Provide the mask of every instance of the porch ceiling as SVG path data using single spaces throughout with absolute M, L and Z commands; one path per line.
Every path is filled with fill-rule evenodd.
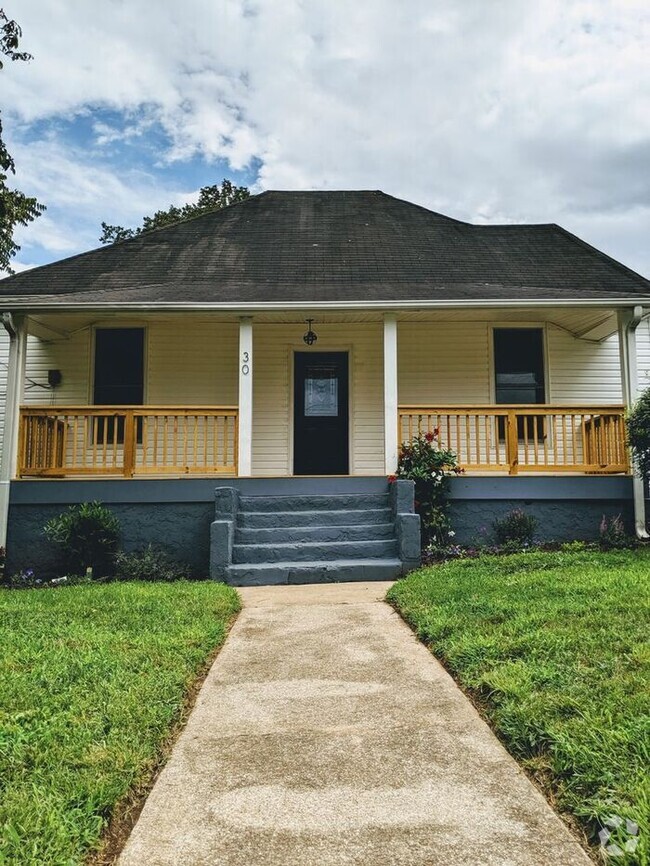
M 617 330 L 616 312 L 606 308 L 544 308 L 408 310 L 397 313 L 398 322 L 493 322 L 534 323 L 547 322 L 570 332 L 575 336 L 600 341 Z M 94 313 L 39 313 L 29 318 L 28 329 L 31 334 L 48 341 L 66 339 L 73 334 L 96 325 L 116 323 L 145 325 L 149 322 L 238 323 L 238 314 L 218 312 L 213 313 L 184 311 L 175 313 L 136 312 Z M 301 328 L 307 318 L 313 318 L 315 326 L 319 323 L 380 323 L 384 319 L 381 310 L 316 312 L 306 307 L 303 311 L 285 311 L 263 312 L 252 316 L 256 325 L 293 324 Z

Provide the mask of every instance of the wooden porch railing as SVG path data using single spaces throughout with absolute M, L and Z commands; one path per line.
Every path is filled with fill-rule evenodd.
M 441 446 L 452 449 L 457 455 L 459 465 L 468 471 L 507 472 L 512 475 L 522 472 L 565 472 L 611 474 L 630 472 L 623 406 L 484 405 L 478 406 L 433 406 L 405 405 L 398 408 L 399 443 L 406 443 L 415 435 L 438 430 Z
M 238 407 L 106 406 L 84 406 L 38 407 L 26 406 L 21 408 L 18 463 L 18 476 L 54 477 L 110 475 L 129 477 L 141 475 L 237 474 Z

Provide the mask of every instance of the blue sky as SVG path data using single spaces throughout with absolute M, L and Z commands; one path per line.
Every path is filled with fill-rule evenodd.
M 11 63 L 0 73 L 2 118 L 18 171 L 15 184 L 47 205 L 46 215 L 19 233 L 18 270 L 97 246 L 101 221 L 135 226 L 147 212 L 193 199 L 199 188 L 228 177 L 257 191 L 268 189 L 380 189 L 461 219 L 478 222 L 556 222 L 650 277 L 650 7 L 645 0 L 545 0 L 537 5 L 514 0 L 403 0 L 309 0 L 186 0 L 182 5 L 168 0 L 106 0 L 101 4 L 78 0 L 8 0 L 4 10 L 24 27 L 23 47 L 35 55 L 31 64 Z

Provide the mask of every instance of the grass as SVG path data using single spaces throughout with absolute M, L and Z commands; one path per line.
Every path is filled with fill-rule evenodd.
M 616 863 L 650 864 L 650 788 L 647 780 L 650 757 L 650 551 L 592 552 L 531 553 L 460 561 L 421 570 L 392 586 L 388 598 L 469 693 L 510 751 L 542 785 L 557 807 L 581 827 L 594 845 L 603 820 L 613 814 L 637 821 L 640 827 L 636 852 Z
M 240 605 L 235 591 L 218 583 L 207 582 L 166 584 L 118 583 L 40 590 L 0 591 L 0 864 L 70 866 L 81 863 L 96 847 L 116 804 L 135 788 L 146 785 L 162 756 L 170 730 L 180 717 L 191 683 L 226 636 L 228 625 Z

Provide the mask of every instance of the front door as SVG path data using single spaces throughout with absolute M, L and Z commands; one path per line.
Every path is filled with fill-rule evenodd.
M 348 352 L 296 352 L 294 375 L 294 475 L 346 475 L 349 470 Z

